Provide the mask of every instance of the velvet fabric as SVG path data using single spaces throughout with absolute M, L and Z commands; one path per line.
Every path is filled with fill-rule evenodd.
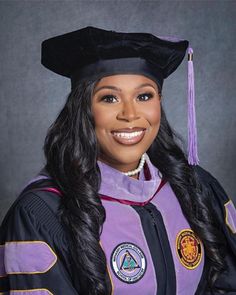
M 163 80 L 173 73 L 182 61 L 189 44 L 187 40 L 180 40 L 175 38 L 157 37 L 149 33 L 130 33 L 110 31 L 94 27 L 89 26 L 81 29 L 45 40 L 42 44 L 42 56 L 41 61 L 44 66 L 55 73 L 71 78 L 73 86 L 76 80 L 86 78 L 97 77 L 99 78 L 118 73 L 138 73 L 149 76 L 155 76 L 158 80 L 158 84 L 161 88 Z M 129 66 L 127 66 L 126 58 L 135 58 L 133 64 L 129 62 Z M 103 61 L 112 60 L 112 65 L 104 66 Z M 141 60 L 141 65 L 136 61 Z

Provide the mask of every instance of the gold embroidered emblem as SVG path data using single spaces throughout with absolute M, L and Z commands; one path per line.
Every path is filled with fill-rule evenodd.
M 176 239 L 176 248 L 178 256 L 182 265 L 188 269 L 194 269 L 200 264 L 202 257 L 202 247 L 200 239 L 197 237 L 191 229 L 185 229 L 181 231 L 180 231 Z

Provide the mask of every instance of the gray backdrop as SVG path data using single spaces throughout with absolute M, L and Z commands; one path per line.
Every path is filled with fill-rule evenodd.
M 90 25 L 112 30 L 148 32 L 158 35 L 169 35 L 189 39 L 194 50 L 197 119 L 199 150 L 199 154 L 202 166 L 213 174 L 221 183 L 231 198 L 235 199 L 236 184 L 235 113 L 236 109 L 235 96 L 236 74 L 235 51 L 236 43 L 235 39 L 236 31 L 235 21 L 236 1 L 35 1 L 0 1 L 0 117 L 1 139 L 0 152 L 1 156 L 0 161 L 0 220 L 21 189 L 30 178 L 37 173 L 44 163 L 42 148 L 47 129 L 53 121 L 61 108 L 70 89 L 70 82 L 65 78 L 54 74 L 40 65 L 40 47 L 43 40 L 52 36 L 64 33 Z M 187 62 L 184 62 L 178 70 L 164 84 L 164 102 L 167 115 L 173 127 L 186 139 L 187 129 L 186 102 Z

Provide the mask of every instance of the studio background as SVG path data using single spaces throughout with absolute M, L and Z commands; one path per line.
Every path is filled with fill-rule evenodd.
M 62 107 L 70 90 L 70 81 L 47 70 L 40 63 L 41 42 L 45 39 L 90 25 L 99 27 L 104 29 L 128 32 L 148 32 L 162 36 L 176 36 L 189 40 L 194 50 L 194 56 L 198 142 L 198 147 L 201 166 L 213 174 L 220 182 L 230 197 L 236 202 L 236 151 L 235 147 L 236 141 L 235 130 L 236 126 L 235 77 L 236 64 L 235 60 L 236 34 L 236 1 L 48 1 L 0 1 L 0 132 L 1 136 L 0 147 L 0 221 L 25 184 L 43 167 L 45 161 L 42 148 L 47 129 L 54 120 Z M 164 106 L 169 120 L 174 129 L 187 141 L 187 56 L 181 67 L 164 82 Z

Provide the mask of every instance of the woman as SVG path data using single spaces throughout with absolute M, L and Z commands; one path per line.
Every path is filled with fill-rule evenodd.
M 170 75 L 182 61 L 188 46 L 188 41 L 160 39 L 150 34 L 119 33 L 89 27 L 44 41 L 42 49 L 42 64 L 56 73 L 72 78 L 72 90 L 65 105 L 47 135 L 44 148 L 47 162 L 40 175 L 27 186 L 9 211 L 1 226 L 0 269 L 0 289 L 3 293 L 20 294 L 156 294 L 160 295 L 187 294 L 236 294 L 236 284 L 234 279 L 236 272 L 236 233 L 235 208 L 215 178 L 198 166 L 189 164 L 184 153 L 176 142 L 176 136 L 169 125 L 161 104 L 163 79 Z

